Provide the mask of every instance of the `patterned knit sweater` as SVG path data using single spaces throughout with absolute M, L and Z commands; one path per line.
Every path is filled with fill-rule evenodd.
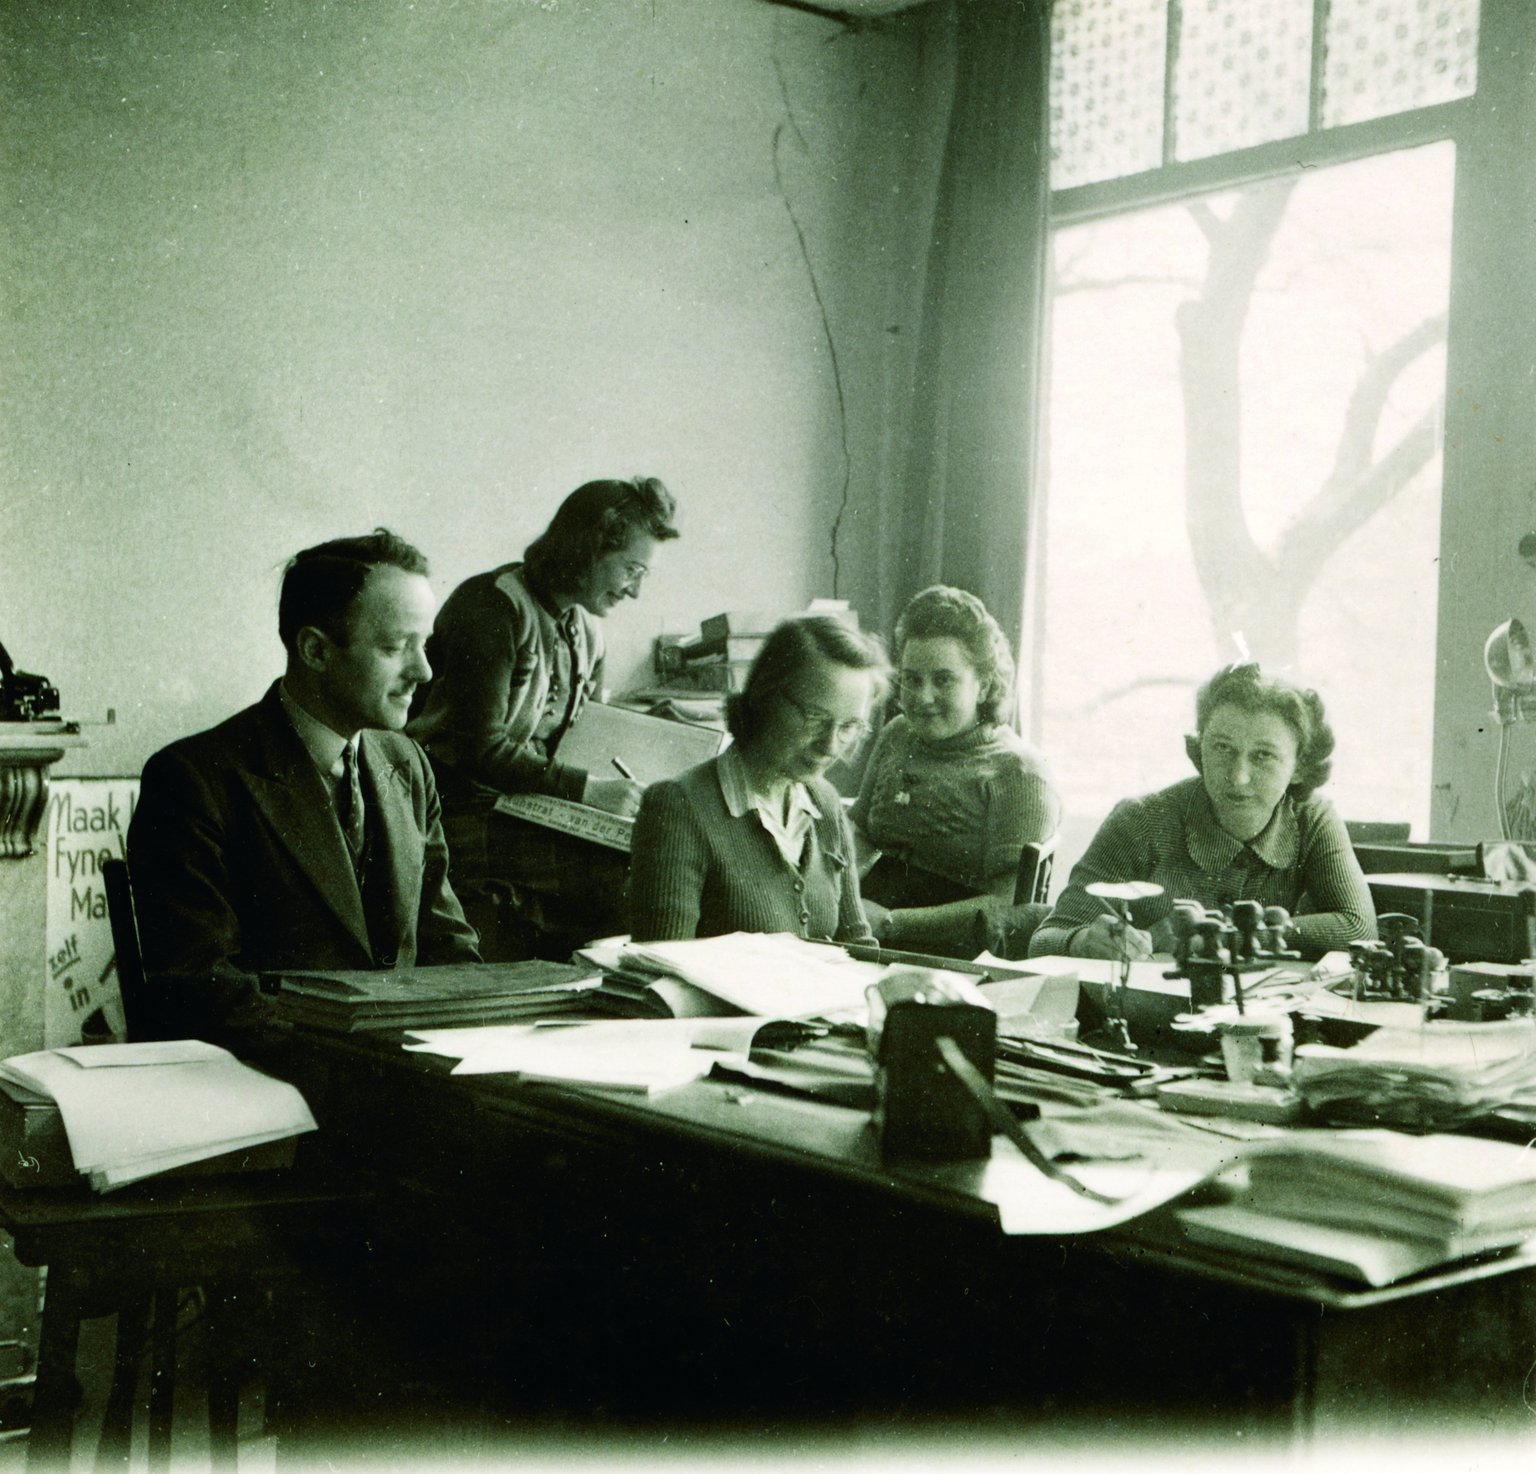
M 920 740 L 903 715 L 883 727 L 849 817 L 871 843 L 886 854 L 954 882 L 973 895 L 988 891 L 1016 875 L 1022 845 L 1042 841 L 1055 833 L 1061 804 L 1041 755 L 1007 727 L 984 723 L 941 743 Z
M 872 936 L 862 908 L 851 832 L 838 795 L 826 781 L 814 780 L 805 785 L 820 813 L 808 835 L 799 867 L 789 865 L 754 811 L 734 817 L 726 805 L 715 759 L 689 770 L 675 780 L 655 783 L 646 790 L 634 828 L 629 893 L 631 931 L 636 941 L 668 940 L 741 931 L 792 933 L 812 940 L 871 941 Z

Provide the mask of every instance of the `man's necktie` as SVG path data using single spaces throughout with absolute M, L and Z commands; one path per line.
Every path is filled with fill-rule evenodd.
M 338 816 L 354 865 L 361 863 L 364 847 L 364 809 L 356 742 L 347 742 L 342 753 L 343 768 L 338 793 Z

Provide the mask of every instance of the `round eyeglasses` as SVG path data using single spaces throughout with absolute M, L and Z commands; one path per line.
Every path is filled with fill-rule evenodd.
M 797 712 L 804 730 L 817 741 L 831 735 L 839 746 L 848 746 L 862 739 L 869 730 L 869 724 L 860 718 L 840 722 L 830 714 L 805 705 L 785 691 L 779 693 Z

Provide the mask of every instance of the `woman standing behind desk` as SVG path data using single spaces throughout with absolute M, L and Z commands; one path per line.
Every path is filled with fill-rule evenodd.
M 435 674 L 407 731 L 428 750 L 441 796 L 455 890 L 480 935 L 486 961 L 526 956 L 531 951 L 563 957 L 583 941 L 615 929 L 623 886 L 622 861 L 585 843 L 495 811 L 502 793 L 544 792 L 620 814 L 634 814 L 642 789 L 618 773 L 591 773 L 559 763 L 556 747 L 586 701 L 601 691 L 604 651 L 600 620 L 626 598 L 637 598 L 659 543 L 676 538 L 675 500 L 657 478 L 589 481 L 566 497 L 546 530 L 528 546 L 523 559 L 472 577 L 455 589 L 440 610 L 426 651 Z
M 822 774 L 865 735 L 873 702 L 888 673 L 878 643 L 827 616 L 803 616 L 778 625 L 757 655 L 743 689 L 728 702 L 727 721 L 735 743 L 720 756 L 646 790 L 634 830 L 630 886 L 630 923 L 636 941 L 669 940 L 744 931 L 792 933 L 812 940 L 872 941 L 861 903 L 853 840 L 840 797 Z
M 1196 703 L 1196 733 L 1186 737 L 1186 749 L 1199 775 L 1147 796 L 1118 803 L 1100 828 L 1029 947 L 1031 956 L 1119 957 L 1119 929 L 1102 901 L 1084 890 L 1091 882 L 1151 881 L 1163 886 L 1162 918 L 1148 930 L 1129 928 L 1127 942 L 1133 958 L 1171 950 L 1173 936 L 1167 913 L 1176 899 L 1190 899 L 1212 908 L 1241 899 L 1282 906 L 1294 914 L 1299 948 L 1312 956 L 1376 935 L 1375 907 L 1342 821 L 1330 803 L 1313 793 L 1329 776 L 1334 739 L 1319 695 L 1247 663 L 1224 668 L 1200 689 Z
M 979 599 L 965 591 L 940 585 L 923 590 L 910 601 L 896 625 L 896 650 L 901 712 L 880 733 L 850 815 L 857 836 L 874 855 L 860 886 L 872 924 L 883 945 L 968 957 L 976 952 L 977 913 L 1011 906 L 1023 845 L 1049 840 L 1056 832 L 1061 804 L 1040 754 L 999 720 L 1013 684 L 1013 661 L 1004 632 Z

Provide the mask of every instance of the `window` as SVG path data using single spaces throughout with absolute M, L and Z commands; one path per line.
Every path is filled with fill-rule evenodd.
M 1479 0 L 1057 0 L 1052 11 L 1051 165 L 1053 189 L 1060 190 L 1466 98 L 1475 92 Z
M 1422 836 L 1429 817 L 1440 521 L 1440 449 L 1456 150 L 1448 119 L 1428 125 L 1423 109 L 1468 94 L 1474 78 L 1477 6 L 1457 0 L 1189 0 L 1183 4 L 1067 0 L 1054 10 L 1053 224 L 1047 423 L 1029 603 L 1033 665 L 1032 729 L 1056 768 L 1069 805 L 1061 849 L 1069 863 L 1116 800 L 1189 774 L 1180 739 L 1192 721 L 1194 688 L 1220 664 L 1248 653 L 1319 688 L 1340 740 L 1330 795 L 1348 818 L 1408 818 Z M 1137 57 L 1136 79 L 1073 83 L 1112 55 Z M 1158 106 L 1148 104 L 1144 71 L 1152 71 Z M 1384 114 L 1421 109 L 1387 126 Z

